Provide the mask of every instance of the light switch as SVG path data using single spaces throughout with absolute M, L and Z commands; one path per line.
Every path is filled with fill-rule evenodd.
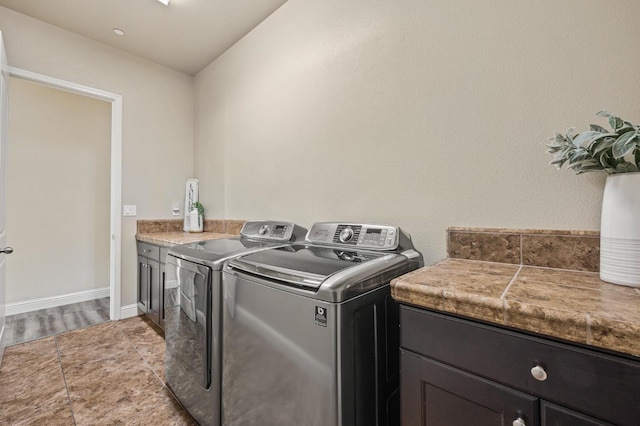
M 180 214 L 180 203 L 176 202 L 175 201 L 172 205 L 172 215 L 175 216 L 179 216 Z
M 126 216 L 136 216 L 137 212 L 137 208 L 136 205 L 124 205 L 123 208 L 123 215 Z

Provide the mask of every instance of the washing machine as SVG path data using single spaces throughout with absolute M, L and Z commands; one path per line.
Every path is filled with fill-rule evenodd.
M 222 267 L 225 262 L 240 255 L 278 247 L 297 240 L 303 240 L 307 230 L 290 222 L 272 221 L 249 221 L 243 227 L 239 236 L 226 239 L 211 240 L 175 246 L 168 251 L 166 262 L 165 281 L 165 337 L 166 347 L 165 374 L 167 385 L 194 419 L 202 426 L 220 426 L 221 382 L 221 323 Z
M 321 222 L 311 227 L 304 241 L 240 256 L 228 261 L 223 270 L 222 355 L 222 424 L 228 426 L 267 425 L 290 426 L 377 426 L 399 424 L 399 307 L 391 297 L 389 283 L 394 278 L 423 266 L 423 257 L 414 247 L 409 235 L 396 226 L 349 223 Z

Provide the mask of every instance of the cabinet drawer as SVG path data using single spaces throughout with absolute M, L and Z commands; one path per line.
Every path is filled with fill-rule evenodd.
M 635 424 L 640 416 L 640 362 L 556 342 L 425 310 L 401 306 L 401 347 L 430 358 L 577 410 L 603 420 L 622 425 Z M 531 368 L 541 366 L 547 375 L 543 382 L 533 377 Z
M 152 244 L 141 242 L 137 242 L 137 246 L 138 254 L 145 257 L 155 260 L 160 260 L 160 247 Z

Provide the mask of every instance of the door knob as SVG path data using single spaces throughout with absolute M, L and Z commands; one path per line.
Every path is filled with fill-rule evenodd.
M 512 425 L 515 426 L 527 426 L 522 418 L 518 418 L 512 422 Z
M 0 253 L 8 254 L 11 254 L 13 252 L 13 248 L 11 247 L 6 247 L 2 249 L 1 248 Z

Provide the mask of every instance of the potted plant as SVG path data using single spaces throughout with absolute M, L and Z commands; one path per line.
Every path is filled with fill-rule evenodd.
M 189 221 L 190 223 L 190 232 L 203 232 L 204 212 L 204 208 L 202 204 L 198 201 L 193 203 Z
M 607 117 L 612 130 L 608 130 L 598 125 L 590 124 L 590 131 L 574 134 L 574 128 L 570 128 L 564 135 L 557 133 L 551 138 L 552 143 L 547 144 L 549 154 L 554 154 L 554 159 L 550 162 L 560 168 L 568 161 L 568 167 L 578 174 L 586 172 L 603 171 L 609 174 L 614 174 L 632 172 L 638 172 L 640 165 L 640 151 L 637 147 L 640 143 L 640 127 L 624 120 L 605 111 L 600 111 L 597 115 L 603 117 Z
M 573 128 L 568 130 L 564 135 L 557 133 L 551 138 L 552 142 L 547 144 L 548 152 L 555 155 L 551 163 L 560 169 L 565 163 L 578 174 L 588 172 L 604 172 L 608 174 L 603 196 L 600 237 L 600 278 L 608 282 L 640 288 L 640 209 L 640 126 L 633 124 L 605 111 L 601 111 L 596 115 L 608 118 L 610 130 L 591 123 L 590 130 L 575 134 Z

